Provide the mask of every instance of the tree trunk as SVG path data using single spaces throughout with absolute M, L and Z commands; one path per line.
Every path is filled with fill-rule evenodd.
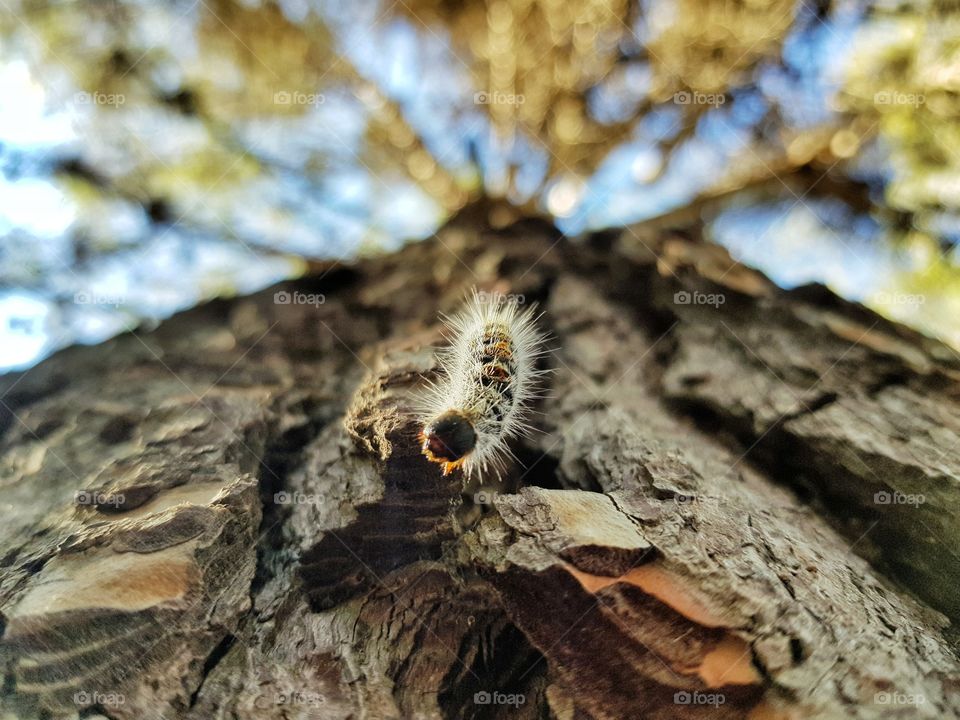
M 247 298 L 213 302 L 169 320 L 153 332 L 127 334 L 97 347 L 72 348 L 19 375 L 2 378 L 2 579 L 4 708 L 15 717 L 205 718 L 719 718 L 960 717 L 959 667 L 948 618 L 958 618 L 959 364 L 951 350 L 814 287 L 786 293 L 710 245 L 642 226 L 570 242 L 537 220 L 491 231 L 477 209 L 465 212 L 431 240 L 348 267 L 333 267 Z M 445 478 L 418 451 L 412 401 L 436 368 L 432 348 L 440 342 L 437 313 L 455 311 L 471 285 L 540 302 L 555 351 L 535 434 L 514 448 L 520 460 L 501 482 L 465 485 L 457 472 Z

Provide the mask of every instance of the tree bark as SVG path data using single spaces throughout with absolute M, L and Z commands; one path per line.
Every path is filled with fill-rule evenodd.
M 816 287 L 784 292 L 716 247 L 646 226 L 601 233 L 573 242 L 535 219 L 492 231 L 477 208 L 464 212 L 433 239 L 348 267 L 334 267 L 246 298 L 212 302 L 146 331 L 128 334 L 96 347 L 68 349 L 27 372 L 2 378 L 2 580 L 4 709 L 14 717 L 205 718 L 789 718 L 960 717 L 959 666 L 950 620 L 958 615 L 959 364 L 953 351 Z M 445 478 L 418 453 L 412 402 L 436 369 L 432 346 L 439 344 L 438 312 L 454 312 L 472 285 L 540 302 L 552 338 L 551 374 L 532 438 L 516 443 L 519 461 L 500 482 L 464 483 L 457 473 Z

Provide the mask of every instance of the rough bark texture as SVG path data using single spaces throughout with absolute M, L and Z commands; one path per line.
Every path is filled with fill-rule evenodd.
M 533 220 L 493 232 L 468 212 L 431 241 L 245 298 L 208 304 L 143 333 L 61 353 L 24 374 L 2 378 L 2 579 L 4 707 L 13 717 L 208 718 L 787 718 L 960 717 L 959 667 L 948 618 L 958 618 L 959 364 L 950 350 L 814 288 L 784 293 L 715 247 L 640 228 L 570 242 Z M 453 312 L 471 284 L 540 301 L 554 338 L 549 397 L 540 409 L 539 434 L 515 447 L 521 462 L 500 484 L 465 487 L 457 474 L 445 478 L 417 452 L 411 400 L 433 372 L 438 312 Z M 277 303 L 277 292 L 323 293 L 323 304 Z

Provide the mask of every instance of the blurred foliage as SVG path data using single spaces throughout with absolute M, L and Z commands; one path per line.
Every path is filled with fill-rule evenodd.
M 891 180 L 887 187 L 886 198 L 891 207 L 914 214 L 921 227 L 933 229 L 940 213 L 955 214 L 960 204 L 960 94 L 960 16 L 931 6 L 924 12 L 878 11 L 875 21 L 864 29 L 854 50 L 854 58 L 842 99 L 843 108 L 850 112 L 876 117 L 879 132 L 889 149 Z
M 960 16 L 954 3 L 923 3 L 912 6 L 879 6 L 859 33 L 838 105 L 849 114 L 876 124 L 878 141 L 884 151 L 883 182 L 883 205 L 891 221 L 884 238 L 902 250 L 911 261 L 894 282 L 892 292 L 881 295 L 880 307 L 888 314 L 960 344 L 960 275 L 957 270 L 957 241 L 960 237 L 960 113 Z M 899 295 L 909 302 L 890 302 Z
M 870 6 L 863 1 L 711 0 L 415 0 L 350 4 L 331 0 L 110 0 L 7 0 L 0 15 L 0 266 L 0 347 L 0 368 L 29 362 L 70 341 L 94 342 L 144 320 L 160 318 L 215 294 L 249 291 L 303 271 L 305 257 L 348 258 L 428 235 L 452 213 L 481 196 L 505 198 L 521 214 L 547 214 L 569 233 L 645 220 L 702 230 L 785 285 L 814 280 L 960 345 L 960 282 L 956 268 L 960 195 L 956 111 L 960 66 L 956 12 L 926 3 Z
M 653 58 L 658 78 L 658 90 L 654 91 L 654 98 L 664 100 L 677 91 L 687 90 L 705 93 L 726 93 L 731 84 L 749 78 L 749 70 L 766 59 L 777 57 L 794 22 L 798 6 L 790 0 L 749 0 L 738 2 L 723 0 L 678 0 L 657 22 L 661 29 L 648 44 L 648 51 Z
M 641 111 L 641 102 L 624 118 L 615 122 L 602 122 L 589 111 L 590 93 L 614 72 L 622 75 L 637 58 L 631 28 L 637 7 L 625 0 L 585 0 L 573 3 L 560 0 L 526 0 L 452 3 L 439 0 L 425 0 L 397 6 L 402 14 L 429 27 L 438 26 L 451 36 L 458 59 L 469 69 L 476 91 L 474 99 L 484 105 L 497 132 L 508 139 L 521 132 L 549 150 L 551 174 L 565 171 L 587 174 L 596 168 L 597 160 L 627 135 Z

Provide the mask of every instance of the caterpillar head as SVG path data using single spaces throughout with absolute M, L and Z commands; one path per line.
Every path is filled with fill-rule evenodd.
M 447 475 L 462 464 L 467 456 L 474 450 L 477 440 L 476 432 L 471 421 L 465 414 L 456 410 L 449 410 L 438 416 L 427 424 L 420 433 L 419 437 L 423 454 L 432 462 L 440 464 L 443 469 L 443 474 Z

